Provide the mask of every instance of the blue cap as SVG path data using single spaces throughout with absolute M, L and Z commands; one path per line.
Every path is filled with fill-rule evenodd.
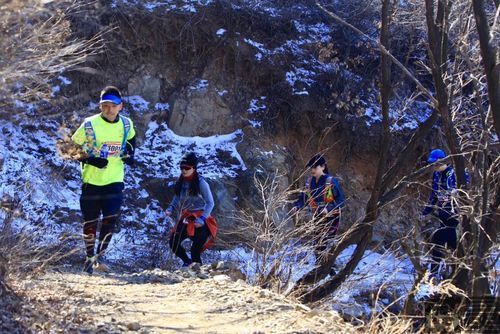
M 118 105 L 123 102 L 122 101 L 120 97 L 112 94 L 104 94 L 101 98 L 99 104 L 106 102 L 110 102 L 116 105 Z
M 444 151 L 440 149 L 435 149 L 433 150 L 432 150 L 427 161 L 429 163 L 433 163 L 440 159 L 442 159 L 446 157 L 446 155 Z

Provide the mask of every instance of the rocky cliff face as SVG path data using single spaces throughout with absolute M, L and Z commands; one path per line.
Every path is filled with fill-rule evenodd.
M 96 102 L 100 88 L 108 84 L 117 85 L 127 97 L 125 111 L 136 123 L 139 142 L 136 167 L 127 171 L 126 206 L 122 215 L 122 229 L 113 244 L 126 257 L 148 256 L 150 239 L 158 239 L 167 227 L 162 212 L 170 199 L 180 157 L 185 150 L 195 150 L 201 157 L 201 171 L 209 181 L 216 198 L 216 215 L 221 223 L 222 240 L 232 240 L 225 234 L 238 227 L 233 215 L 240 209 L 254 210 L 260 201 L 254 185 L 254 176 L 286 175 L 279 180 L 281 189 L 300 186 L 304 163 L 317 151 L 325 151 L 330 170 L 337 176 L 348 197 L 344 228 L 361 218 L 374 176 L 378 149 L 377 58 L 367 41 L 334 24 L 312 1 L 117 1 L 97 1 L 71 16 L 71 28 L 75 37 L 90 36 L 107 28 L 113 29 L 105 35 L 105 52 L 88 59 L 86 65 L 63 73 L 54 80 L 53 98 L 49 101 L 33 104 L 18 101 L 14 116 L 0 120 L 2 185 L 0 194 L 4 202 L 22 209 L 11 217 L 17 226 L 41 225 L 52 232 L 39 237 L 53 243 L 61 234 L 73 234 L 81 229 L 78 214 L 79 172 L 76 163 L 61 159 L 55 148 L 55 141 L 75 130 L 85 117 L 97 112 Z M 381 215 L 378 238 L 384 235 L 393 237 L 407 230 L 409 218 L 415 213 L 415 200 L 412 196 L 411 203 L 397 202 L 388 206 Z M 393 129 L 404 143 L 406 130 L 411 128 L 429 111 L 416 103 L 417 113 L 399 118 L 395 111 Z M 395 103 L 403 103 L 404 96 Z

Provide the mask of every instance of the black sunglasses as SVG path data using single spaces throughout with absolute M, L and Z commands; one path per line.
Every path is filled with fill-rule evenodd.
M 189 166 L 180 166 L 180 169 L 183 170 L 187 171 L 193 169 L 193 167 Z

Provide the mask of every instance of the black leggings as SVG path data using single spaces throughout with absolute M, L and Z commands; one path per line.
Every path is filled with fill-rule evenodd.
M 187 224 L 183 224 L 182 222 L 179 222 L 175 231 L 170 238 L 169 243 L 170 247 L 176 256 L 178 256 L 185 264 L 189 264 L 192 262 L 202 263 L 201 258 L 201 252 L 202 248 L 211 234 L 206 224 L 199 228 L 195 228 L 195 232 L 194 237 L 188 237 L 187 232 Z M 193 241 L 191 249 L 191 259 L 189 258 L 181 244 L 186 238 L 190 238 Z
M 446 248 L 452 251 L 457 248 L 457 239 L 456 228 L 459 223 L 449 205 L 445 205 L 438 209 L 437 215 L 441 221 L 441 226 L 432 236 L 431 242 L 432 244 L 432 255 L 431 273 L 437 274 L 440 263 L 444 257 Z
M 82 188 L 82 194 L 80 198 L 80 205 L 84 221 L 83 230 L 87 256 L 90 257 L 94 256 L 95 241 L 97 232 L 98 222 L 102 212 L 102 223 L 99 236 L 98 254 L 103 254 L 107 248 L 109 244 L 116 225 L 123 200 L 123 196 L 122 191 L 124 187 L 123 183 L 114 183 L 106 186 L 96 186 L 89 184 L 84 184 Z
M 324 252 L 327 248 L 326 243 L 334 238 L 338 230 L 340 223 L 340 215 L 332 215 L 326 218 L 321 215 L 314 217 L 315 221 L 324 220 L 322 224 L 325 224 L 325 233 L 321 233 L 315 236 L 316 244 L 314 248 L 314 253 L 317 261 L 319 264 L 319 260 Z

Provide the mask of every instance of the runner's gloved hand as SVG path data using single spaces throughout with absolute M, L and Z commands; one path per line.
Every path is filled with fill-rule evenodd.
M 122 161 L 126 164 L 130 166 L 133 166 L 135 161 L 133 155 L 129 155 L 129 156 L 122 157 Z
M 201 226 L 205 225 L 205 220 L 206 218 L 202 216 L 195 219 L 195 227 L 203 227 Z
M 127 141 L 125 149 L 124 156 L 122 157 L 122 161 L 126 164 L 130 166 L 133 166 L 135 161 L 134 159 L 135 147 L 134 149 L 135 143 L 135 137 L 131 140 Z
M 96 157 L 90 157 L 86 158 L 80 159 L 78 161 L 85 163 L 86 163 L 95 167 L 101 169 L 107 166 L 108 164 L 108 160 L 104 158 Z

